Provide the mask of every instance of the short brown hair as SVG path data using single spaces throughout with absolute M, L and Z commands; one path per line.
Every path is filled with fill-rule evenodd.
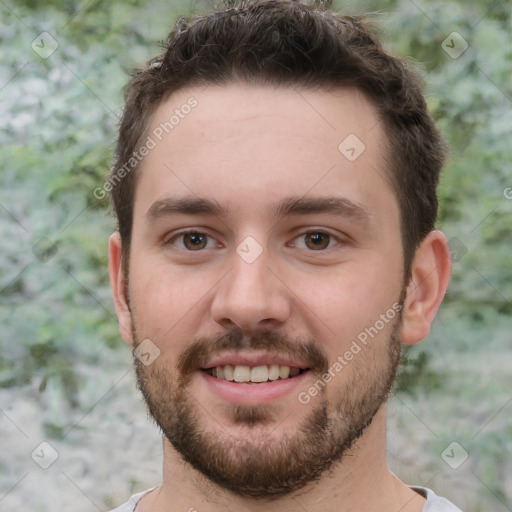
M 117 176 L 118 184 L 112 187 L 111 196 L 123 245 L 123 263 L 127 272 L 133 220 L 133 206 L 139 165 L 119 179 L 119 172 L 141 145 L 147 134 L 152 116 L 157 108 L 171 93 L 188 86 L 211 84 L 221 85 L 233 82 L 280 86 L 299 86 L 308 89 L 329 89 L 351 86 L 363 92 L 377 109 L 387 135 L 387 156 L 388 178 L 396 194 L 400 210 L 405 273 L 408 281 L 412 258 L 419 243 L 434 227 L 437 216 L 438 204 L 436 189 L 448 149 L 428 111 L 418 75 L 406 61 L 391 55 L 384 50 L 375 32 L 362 17 L 342 16 L 320 5 L 308 5 L 292 0 L 240 1 L 233 7 L 206 15 L 178 19 L 167 40 L 164 52 L 147 63 L 145 67 L 132 77 L 125 90 L 125 106 L 121 121 L 114 163 L 109 180 Z

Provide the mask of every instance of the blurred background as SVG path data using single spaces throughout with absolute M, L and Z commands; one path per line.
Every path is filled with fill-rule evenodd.
M 133 380 L 130 349 L 120 339 L 108 283 L 106 239 L 115 226 L 107 198 L 97 199 L 92 192 L 101 185 L 111 162 L 127 73 L 157 53 L 177 16 L 211 10 L 207 3 L 178 1 L 10 0 L 0 2 L 0 447 L 0 511 L 29 510 L 33 512 L 106 510 L 126 500 L 131 494 L 161 482 L 161 443 L 159 433 L 148 419 Z M 468 512 L 512 510 L 512 472 L 511 211 L 512 207 L 511 144 L 511 78 L 510 3 L 492 0 L 466 1 L 384 0 L 335 2 L 333 8 L 348 15 L 371 12 L 391 50 L 414 61 L 425 80 L 429 105 L 452 148 L 451 160 L 444 173 L 440 189 L 441 211 L 439 225 L 450 241 L 455 272 L 446 298 L 428 339 L 405 352 L 399 379 L 389 406 L 390 467 L 408 483 L 431 487 Z

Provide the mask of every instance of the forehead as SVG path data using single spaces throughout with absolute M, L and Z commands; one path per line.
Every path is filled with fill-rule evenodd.
M 235 211 L 263 211 L 266 203 L 274 205 L 283 197 L 300 197 L 310 193 L 332 196 L 333 192 L 349 196 L 356 202 L 395 201 L 385 173 L 385 136 L 376 110 L 363 94 L 354 89 L 340 89 L 328 92 L 296 89 L 289 87 L 268 87 L 233 83 L 225 86 L 192 87 L 178 91 L 165 100 L 156 111 L 148 132 L 152 147 L 141 163 L 135 203 L 135 215 L 144 215 L 155 201 L 170 194 L 205 197 L 211 197 Z

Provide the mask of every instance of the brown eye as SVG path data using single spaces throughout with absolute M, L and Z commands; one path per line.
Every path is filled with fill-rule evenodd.
M 222 247 L 212 236 L 200 231 L 196 231 L 193 229 L 179 232 L 164 238 L 161 243 L 163 247 L 169 248 L 169 250 L 177 250 L 186 253 L 196 252 L 198 255 L 209 250 Z
M 182 235 L 183 239 L 183 243 L 186 248 L 190 250 L 198 250 L 206 248 L 207 243 L 207 235 L 200 233 L 190 232 L 192 233 L 187 233 Z
M 310 249 L 315 250 L 319 250 L 324 249 L 328 247 L 330 242 L 330 235 L 325 233 L 317 232 L 318 233 L 312 232 L 313 233 L 308 233 L 304 235 L 305 245 Z

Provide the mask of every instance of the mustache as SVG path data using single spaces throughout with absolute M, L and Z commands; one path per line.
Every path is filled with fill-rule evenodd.
M 248 336 L 243 334 L 242 329 L 236 328 L 215 337 L 205 337 L 194 340 L 182 353 L 177 364 L 178 375 L 184 380 L 200 368 L 204 367 L 213 356 L 226 351 L 255 350 L 262 350 L 272 353 L 277 353 L 307 363 L 310 370 L 320 375 L 326 373 L 329 367 L 327 358 L 320 346 L 314 339 L 303 341 L 299 339 L 293 341 L 284 335 L 270 330 L 263 330 Z

